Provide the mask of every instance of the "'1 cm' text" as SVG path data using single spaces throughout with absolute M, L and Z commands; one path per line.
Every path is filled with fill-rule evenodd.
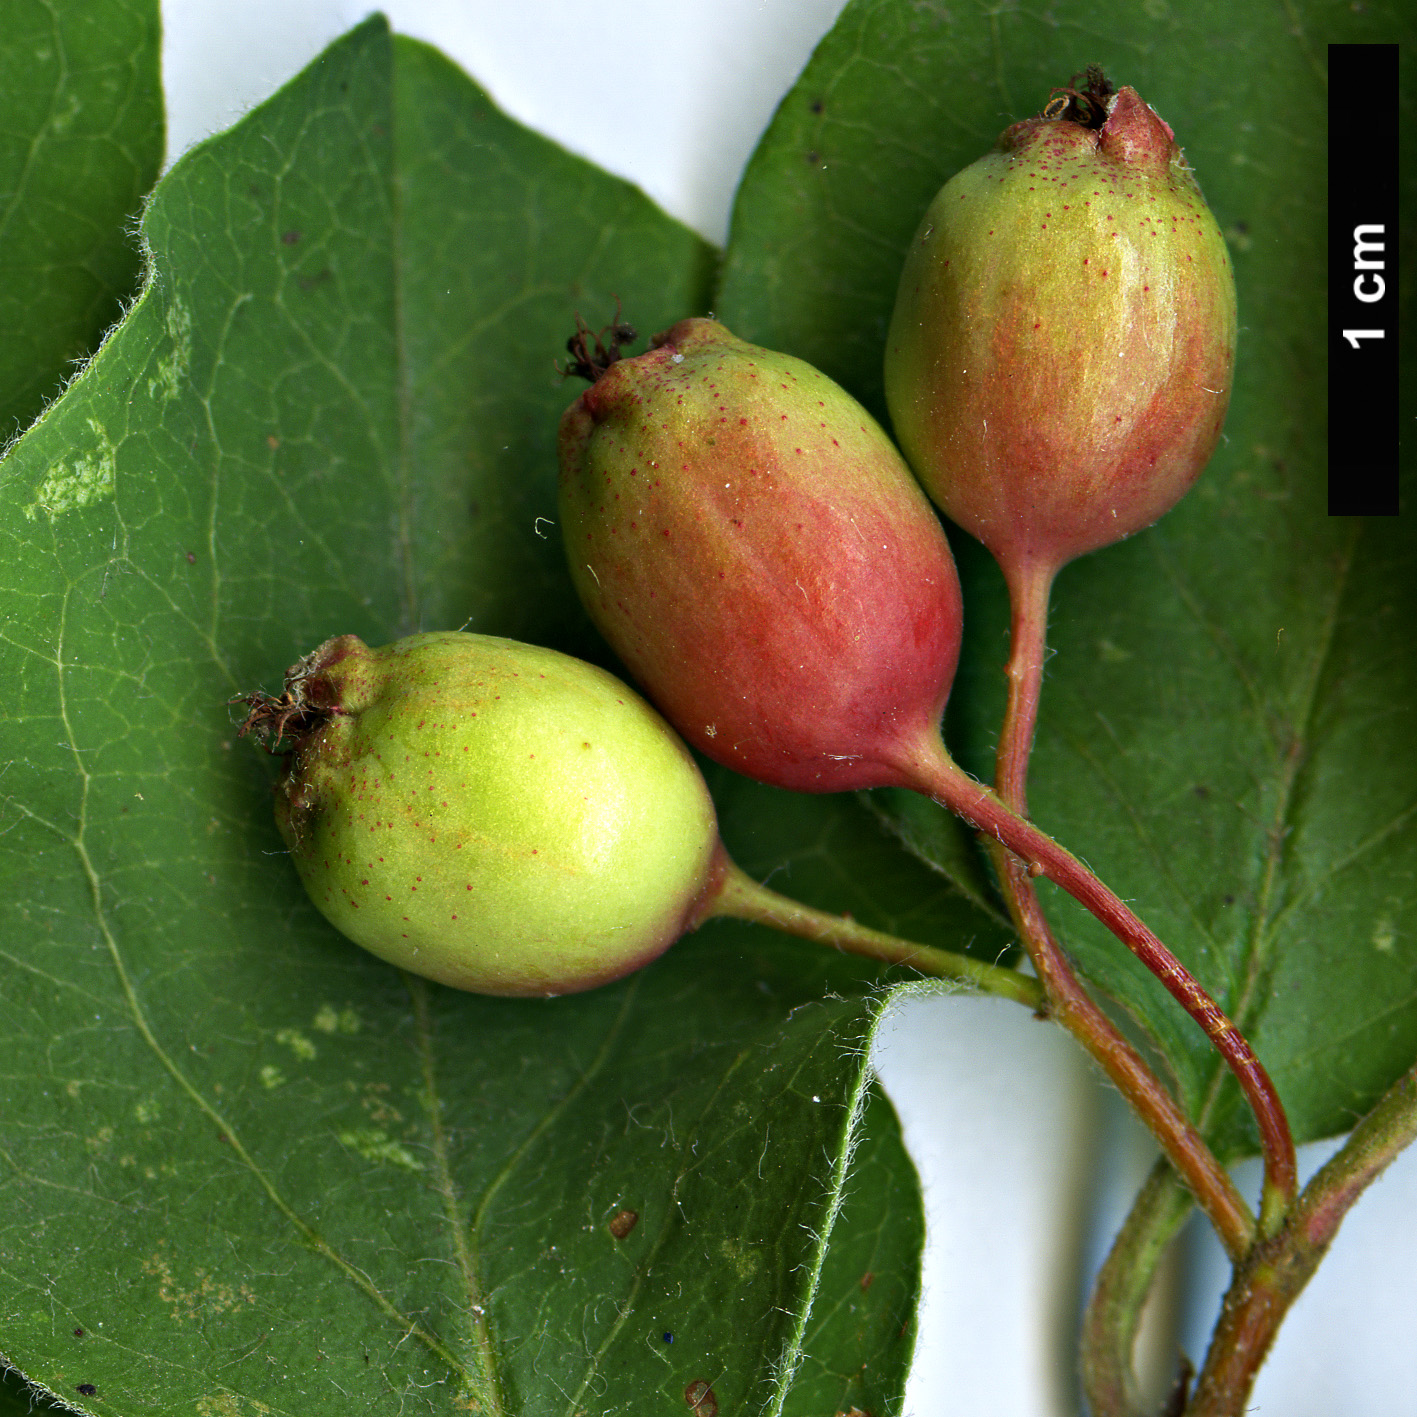
M 1367 273 L 1382 271 L 1385 267 L 1384 260 L 1371 254 L 1385 252 L 1385 242 L 1379 238 L 1385 236 L 1385 227 L 1380 224 L 1355 226 L 1354 231 L 1354 268 L 1357 273 L 1353 283 L 1354 297 L 1366 304 L 1373 304 L 1382 300 L 1386 292 L 1386 284 L 1383 275 Z M 1343 336 L 1355 350 L 1361 348 L 1360 341 L 1367 339 L 1381 339 L 1385 337 L 1385 329 L 1344 329 Z

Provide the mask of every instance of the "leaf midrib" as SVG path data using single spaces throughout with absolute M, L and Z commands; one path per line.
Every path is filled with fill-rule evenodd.
M 431 1129 L 435 1184 L 444 1204 L 444 1211 L 465 1293 L 474 1363 L 481 1381 L 476 1384 L 475 1399 L 488 1408 L 488 1417 L 503 1417 L 506 1409 L 486 1314 L 483 1289 L 469 1242 L 468 1224 L 452 1169 L 447 1136 L 442 1121 L 442 1105 L 435 1068 L 434 1032 L 429 1007 L 430 989 L 426 979 L 400 971 L 413 1003 L 415 1027 L 424 1086 L 423 1101 Z
M 1262 986 L 1272 970 L 1280 923 L 1288 912 L 1274 905 L 1281 888 L 1281 870 L 1294 823 L 1290 821 L 1296 783 L 1307 764 L 1324 672 L 1334 650 L 1340 616 L 1363 527 L 1362 519 L 1355 519 L 1335 569 L 1328 609 L 1310 655 L 1307 679 L 1295 704 L 1295 711 L 1276 722 L 1270 713 L 1272 738 L 1282 728 L 1288 741 L 1275 740 L 1280 765 L 1274 809 L 1264 837 L 1264 873 L 1254 909 L 1248 939 L 1237 963 L 1238 998 L 1229 1013 L 1243 1033 L 1251 1035 L 1262 1019 L 1270 1000 Z M 1212 1123 L 1228 1071 L 1217 1057 L 1211 1065 L 1211 1081 L 1196 1116 L 1203 1131 Z M 1167 565 L 1184 603 L 1213 636 L 1217 633 L 1171 565 Z
M 1171 884 L 1181 900 L 1201 942 L 1210 944 L 1226 963 L 1231 981 L 1220 1001 L 1241 1031 L 1250 1034 L 1262 1020 L 1269 1000 L 1262 986 L 1272 970 L 1282 923 L 1318 886 L 1277 905 L 1282 890 L 1285 847 L 1295 825 L 1290 821 L 1296 785 L 1308 761 L 1315 719 L 1321 707 L 1320 687 L 1336 641 L 1340 616 L 1361 533 L 1361 521 L 1356 521 L 1336 565 L 1327 610 L 1311 649 L 1303 684 L 1290 713 L 1281 714 L 1265 697 L 1228 632 L 1210 618 L 1158 533 L 1155 538 L 1156 561 L 1180 602 L 1218 651 L 1249 701 L 1252 714 L 1273 747 L 1275 798 L 1269 821 L 1262 829 L 1262 877 L 1244 944 L 1233 952 L 1220 948 L 1212 932 L 1198 919 L 1190 895 L 1175 877 L 1167 859 L 1143 824 L 1140 812 L 1086 741 L 1069 737 L 1068 745 L 1088 766 L 1132 824 L 1158 875 Z M 1197 1109 L 1196 1120 L 1203 1129 L 1212 1123 L 1229 1070 L 1217 1056 L 1209 1059 L 1209 1080 Z M 1377 830 L 1332 867 L 1330 873 L 1343 869 L 1417 811 L 1417 804 Z

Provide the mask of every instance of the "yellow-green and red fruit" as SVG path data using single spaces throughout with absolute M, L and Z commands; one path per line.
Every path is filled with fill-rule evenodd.
M 1129 87 L 1114 91 L 1094 68 L 1084 90 L 1065 90 L 1040 116 L 1007 128 L 993 151 L 953 177 L 937 195 L 920 225 L 906 260 L 888 338 L 884 380 L 894 429 L 912 466 L 939 507 L 988 546 L 1007 571 L 1033 567 L 1051 572 L 1075 557 L 1119 540 L 1154 522 L 1187 492 L 1217 445 L 1230 396 L 1236 337 L 1235 291 L 1227 247 L 1168 125 Z
M 686 739 L 706 755 L 760 781 L 804 791 L 831 791 L 901 783 L 901 764 L 935 736 L 957 660 L 961 631 L 960 592 L 954 564 L 938 518 L 888 437 L 852 396 L 804 361 L 748 344 L 711 319 L 688 319 L 657 337 L 649 353 L 610 362 L 563 417 L 560 430 L 561 518 L 571 573 L 590 616 L 655 703 Z
M 372 650 L 352 634 L 332 639 L 290 669 L 282 698 L 252 695 L 251 726 L 294 746 L 276 796 L 276 820 L 312 901 L 340 932 L 384 960 L 457 988 L 495 995 L 550 996 L 590 989 L 642 967 L 705 917 L 721 873 L 714 808 L 688 750 L 650 706 L 605 671 L 548 649 L 466 633 L 432 633 Z

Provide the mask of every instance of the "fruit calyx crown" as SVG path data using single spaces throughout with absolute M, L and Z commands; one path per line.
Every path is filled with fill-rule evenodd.
M 1012 125 L 1000 135 L 996 148 L 1007 153 L 1029 146 L 1041 138 L 1066 135 L 1071 141 L 1088 143 L 1101 155 L 1161 177 L 1173 166 L 1190 172 L 1170 126 L 1130 86 L 1114 87 L 1099 67 L 1092 64 L 1083 76 L 1074 75 L 1069 85 L 1055 90 L 1040 114 Z
M 345 635 L 330 639 L 289 667 L 285 673 L 283 691 L 279 696 L 259 691 L 238 696 L 229 702 L 245 704 L 249 712 L 237 731 L 237 738 L 252 736 L 269 752 L 283 754 L 298 752 L 302 744 L 331 718 L 346 711 L 326 673 L 330 667 L 364 647 L 355 635 Z

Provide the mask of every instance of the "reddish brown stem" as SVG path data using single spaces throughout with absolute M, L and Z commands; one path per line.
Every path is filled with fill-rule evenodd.
M 1053 937 L 1021 860 L 995 842 L 991 849 L 1011 911 L 1049 1001 L 1050 1014 L 1074 1035 L 1100 1066 L 1156 1138 L 1211 1221 L 1228 1254 L 1236 1261 L 1248 1250 L 1254 1235 L 1254 1218 L 1230 1177 L 1187 1117 L 1140 1056 L 1086 992 Z
M 1068 1011 L 1077 1010 L 1078 1037 L 1107 1068 L 1100 1050 L 1131 1053 L 1130 1074 L 1125 1081 L 1113 1076 L 1120 1090 L 1155 1135 L 1207 1214 L 1232 1258 L 1238 1258 L 1253 1240 L 1254 1218 L 1204 1140 L 1154 1074 L 1128 1046 L 1106 1015 L 1091 1002 L 1053 937 L 1028 874 L 1017 857 L 998 846 L 994 861 L 1008 904 L 1046 988 L 1069 991 Z M 1027 817 L 1026 782 L 1041 695 L 1050 593 L 1056 569 L 1051 563 L 1027 560 L 1005 567 L 1011 606 L 1010 655 L 1006 671 L 1008 696 L 996 757 L 996 790 L 1007 808 Z M 1066 1007 L 1058 1002 L 1054 1010 L 1062 1014 Z
M 1239 1262 L 1254 1240 L 1254 1216 L 1200 1134 L 1155 1075 L 1083 989 L 1054 938 L 1023 862 L 997 843 L 993 855 L 1004 895 L 1055 1011 L 1106 1070 L 1132 1108 L 1157 1138 L 1177 1173 L 1210 1219 L 1232 1260 Z M 1008 697 L 996 758 L 996 788 L 1004 803 L 1022 816 L 1027 816 L 1026 781 L 1041 694 L 1050 592 L 1056 568 L 1049 564 L 1027 562 L 1006 569 L 1012 613 L 1010 657 L 1007 667 Z M 1090 1399 L 1100 1416 L 1121 1417 L 1137 1410 L 1131 1364 L 1136 1324 L 1153 1267 L 1147 1267 L 1145 1278 L 1125 1265 L 1120 1278 L 1104 1269 L 1090 1310 L 1082 1363 Z
M 1049 600 L 1056 567 L 1049 563 L 1027 559 L 1004 566 L 1012 610 L 1010 658 L 1007 671 L 1009 694 L 996 757 L 996 786 L 1004 805 L 1026 817 L 1026 781 L 1041 692 Z M 1261 1232 L 1272 1235 L 1297 1188 L 1293 1149 L 1282 1107 L 1266 1074 L 1257 1077 L 1252 1070 L 1261 1068 L 1249 1045 L 1187 971 L 1184 980 L 1169 978 L 1149 964 L 1215 1043 L 1231 1068 L 1247 1068 L 1260 1090 L 1267 1090 L 1278 1120 L 1283 1123 L 1283 1135 L 1274 1134 L 1275 1148 L 1264 1146 L 1266 1167 L 1261 1210 Z M 1263 1134 L 1266 1122 L 1260 1107 L 1254 1108 Z M 1136 946 L 1123 935 L 1124 940 L 1135 952 Z M 1183 968 L 1166 952 L 1176 968 Z M 1237 1071 L 1243 1087 L 1247 1079 Z
M 1297 1172 L 1293 1142 L 1286 1116 L 1271 1079 L 1241 1034 L 1194 978 L 1138 916 L 1074 856 L 1030 822 L 1011 811 L 993 790 L 971 778 L 953 760 L 937 737 L 899 765 L 907 783 L 995 839 L 1024 862 L 1029 876 L 1044 875 L 1068 892 L 1116 935 L 1151 971 L 1204 1030 L 1235 1075 L 1257 1119 L 1266 1171 L 1262 1221 L 1280 1214 L 1297 1190 Z
M 1012 616 L 1009 662 L 1007 668 L 1008 698 L 996 754 L 995 788 L 1003 801 L 1022 816 L 1027 816 L 1026 779 L 1036 724 L 1046 649 L 1046 625 L 1054 567 L 1031 563 L 1007 574 Z
M 1354 1130 L 1343 1147 L 1311 1180 L 1278 1234 L 1258 1246 L 1236 1270 L 1199 1380 L 1185 1417 L 1237 1417 L 1245 1411 L 1248 1394 L 1284 1318 L 1327 1251 L 1344 1217 L 1365 1189 L 1417 1135 L 1417 1072 L 1416 1068 L 1400 1079 Z

